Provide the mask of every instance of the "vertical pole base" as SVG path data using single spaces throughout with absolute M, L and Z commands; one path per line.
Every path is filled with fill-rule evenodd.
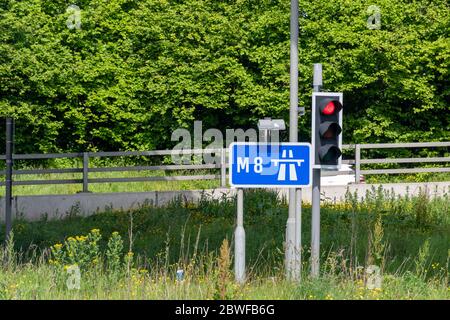
M 301 260 L 301 226 L 302 194 L 302 189 L 296 189 L 295 192 L 295 236 L 294 259 L 294 265 L 293 280 L 299 282 L 301 279 L 301 271 L 302 267 Z
M 313 178 L 312 201 L 312 212 L 311 251 L 311 277 L 316 279 L 319 275 L 320 269 L 320 183 L 321 169 L 313 169 Z
M 290 280 L 294 280 L 295 268 L 295 241 L 295 228 L 296 224 L 295 222 L 295 218 L 288 218 L 286 226 L 285 260 L 286 274 L 286 278 Z
M 246 278 L 245 253 L 245 229 L 241 226 L 237 226 L 235 232 L 235 278 L 236 282 L 241 283 L 245 283 Z

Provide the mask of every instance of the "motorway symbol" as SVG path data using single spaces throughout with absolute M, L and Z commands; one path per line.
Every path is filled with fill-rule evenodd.
M 311 184 L 312 171 L 311 160 L 311 145 L 307 143 L 281 143 L 277 144 L 261 143 L 234 143 L 230 145 L 230 165 L 229 169 L 230 185 L 234 187 L 245 188 L 261 188 L 284 187 L 290 188 L 301 187 L 305 187 Z

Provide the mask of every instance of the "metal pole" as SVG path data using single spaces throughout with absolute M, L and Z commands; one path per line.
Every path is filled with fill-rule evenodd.
M 321 169 L 313 169 L 313 178 L 312 201 L 312 222 L 311 245 L 311 277 L 318 277 L 319 273 L 320 263 L 319 259 L 320 257 L 320 183 Z
M 319 276 L 320 264 L 320 196 L 320 185 L 321 169 L 313 169 L 313 176 L 312 199 L 312 204 L 311 249 L 311 277 L 315 278 Z M 314 69 L 313 88 L 314 92 L 320 92 L 322 85 L 322 64 L 314 64 Z
M 295 259 L 294 257 L 295 265 L 293 275 L 293 279 L 300 282 L 301 276 L 301 218 L 302 202 L 301 204 L 302 198 L 302 189 L 296 189 L 296 196 L 295 194 L 296 202 L 295 225 Z
M 237 189 L 237 224 L 235 232 L 235 276 L 236 282 L 240 283 L 244 283 L 246 275 L 245 274 L 245 231 L 243 225 L 243 189 Z
M 313 91 L 316 92 L 320 92 L 323 85 L 322 65 L 323 64 L 317 63 L 315 63 L 313 67 Z
M 298 21 L 299 17 L 299 9 L 298 0 L 291 0 L 291 11 L 290 32 L 291 30 L 290 39 L 290 129 L 289 136 L 290 142 L 298 142 L 298 49 L 299 27 Z
M 12 227 L 12 183 L 13 161 L 12 155 L 13 147 L 13 120 L 9 116 L 6 120 L 6 176 L 5 208 L 5 223 L 6 229 L 5 236 L 6 242 L 9 238 L 11 233 Z
M 291 0 L 290 33 L 290 121 L 289 142 L 298 142 L 298 50 L 299 28 L 299 0 Z M 296 237 L 296 226 L 299 226 L 298 217 L 300 212 L 296 210 L 296 196 L 300 193 L 293 189 L 289 189 L 289 213 L 286 228 L 286 249 L 285 253 L 286 273 L 287 278 L 295 280 L 296 271 L 296 253 L 300 246 L 297 242 Z

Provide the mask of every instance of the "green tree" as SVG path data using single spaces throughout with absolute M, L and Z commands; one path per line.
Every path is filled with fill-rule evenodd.
M 81 29 L 69 29 L 66 24 L 69 14 L 65 11 L 72 2 L 61 0 L 3 0 L 0 4 L 0 115 L 13 114 L 16 119 L 16 152 L 153 149 L 171 147 L 170 134 L 177 127 L 191 128 L 194 120 L 204 120 L 204 126 L 217 128 L 254 127 L 257 119 L 266 116 L 288 118 L 289 102 L 289 0 L 80 0 L 75 2 L 81 9 Z M 374 2 L 359 0 L 301 1 L 300 24 L 300 105 L 306 107 L 307 113 L 300 121 L 300 140 L 309 140 L 312 63 L 322 62 L 324 66 L 324 90 L 343 91 L 345 102 L 344 142 L 433 141 L 449 141 L 450 67 L 450 8 L 446 1 L 420 0 L 380 0 L 375 3 L 381 10 L 381 28 L 373 31 L 367 27 L 368 8 Z

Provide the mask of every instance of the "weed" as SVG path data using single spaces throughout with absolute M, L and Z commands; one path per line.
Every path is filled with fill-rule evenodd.
M 217 300 L 225 300 L 233 298 L 233 292 L 229 288 L 233 285 L 230 270 L 231 260 L 229 243 L 227 239 L 224 239 L 220 248 L 220 253 L 217 260 L 217 266 L 216 277 L 215 290 L 213 298 Z

